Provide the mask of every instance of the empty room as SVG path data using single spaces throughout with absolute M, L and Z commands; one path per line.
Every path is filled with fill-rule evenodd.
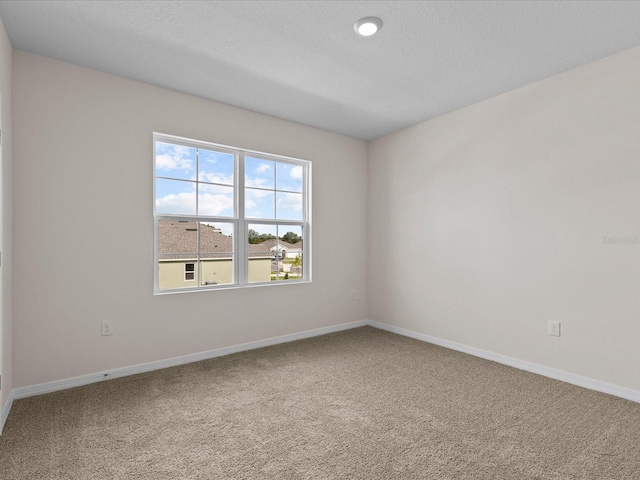
M 640 469 L 640 1 L 0 1 L 0 480 L 222 479 L 639 480 Z

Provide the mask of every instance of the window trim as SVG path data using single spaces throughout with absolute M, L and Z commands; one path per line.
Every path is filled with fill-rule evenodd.
M 184 264 L 185 269 L 184 272 L 184 280 L 185 282 L 189 281 L 195 281 L 196 277 L 195 262 L 189 262 Z M 193 268 L 194 269 L 190 270 L 186 267 L 190 264 Z M 190 279 L 188 278 L 187 277 L 190 274 L 194 277 Z
M 310 283 L 312 278 L 312 260 L 311 184 L 312 162 L 308 160 L 182 137 L 157 132 L 153 132 L 152 139 L 153 160 L 152 165 L 152 198 L 154 226 L 153 239 L 153 294 L 157 295 L 241 288 L 247 288 L 305 283 Z M 172 178 L 156 174 L 156 142 L 161 142 L 193 148 L 200 148 L 234 154 L 234 217 L 216 217 L 197 214 L 198 196 L 196 192 L 196 215 L 156 213 L 156 178 L 172 180 Z M 201 285 L 198 278 L 195 286 L 169 289 L 159 289 L 159 223 L 162 220 L 222 223 L 233 224 L 233 284 Z M 303 167 L 302 192 L 291 192 L 302 194 L 302 220 L 261 219 L 245 217 L 245 156 L 261 158 L 267 161 L 292 164 Z M 247 238 L 249 224 L 285 225 L 300 226 L 302 230 L 303 254 L 304 262 L 302 279 L 282 281 L 249 282 L 249 260 Z M 196 180 L 188 180 L 198 185 L 199 179 L 198 165 L 196 165 Z M 274 176 L 274 192 L 289 192 L 285 190 L 277 190 L 277 181 Z M 198 259 L 196 263 L 200 263 L 199 240 L 200 235 L 198 231 Z M 207 185 L 211 182 L 201 182 Z

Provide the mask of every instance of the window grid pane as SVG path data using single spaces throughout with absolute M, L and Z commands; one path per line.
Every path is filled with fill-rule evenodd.
M 234 247 L 232 234 L 225 233 L 230 230 L 230 224 L 224 224 L 208 222 L 200 222 L 199 226 L 200 276 L 200 285 L 204 286 L 230 284 L 234 284 Z
M 175 145 L 163 136 L 157 134 L 155 152 L 155 196 L 154 200 L 156 220 L 156 291 L 171 290 L 190 290 L 220 286 L 240 286 L 259 283 L 270 284 L 309 279 L 303 264 L 303 234 L 306 230 L 307 193 L 305 186 L 310 162 L 290 160 L 281 161 L 227 147 L 206 146 L 201 142 L 179 139 Z M 244 245 L 237 246 L 237 238 L 246 238 Z M 237 212 L 238 203 L 244 208 Z M 252 238 L 252 233 L 262 238 Z M 242 255 L 239 259 L 236 247 Z
M 283 162 L 269 162 L 251 157 L 245 157 L 245 217 L 268 220 L 272 219 L 285 220 L 304 220 L 304 193 L 303 188 L 304 170 L 302 166 Z M 275 181 L 273 182 L 271 171 L 273 168 Z

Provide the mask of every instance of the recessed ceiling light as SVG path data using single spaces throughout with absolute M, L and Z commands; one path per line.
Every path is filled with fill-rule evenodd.
M 356 22 L 354 25 L 355 32 L 362 36 L 368 37 L 373 35 L 382 28 L 382 20 L 376 17 L 364 17 Z

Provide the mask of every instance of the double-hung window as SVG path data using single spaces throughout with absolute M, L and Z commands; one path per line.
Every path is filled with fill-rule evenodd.
M 258 285 L 271 285 L 310 280 L 310 186 L 311 164 L 307 161 L 161 134 L 154 134 L 154 293 L 161 293 Z

